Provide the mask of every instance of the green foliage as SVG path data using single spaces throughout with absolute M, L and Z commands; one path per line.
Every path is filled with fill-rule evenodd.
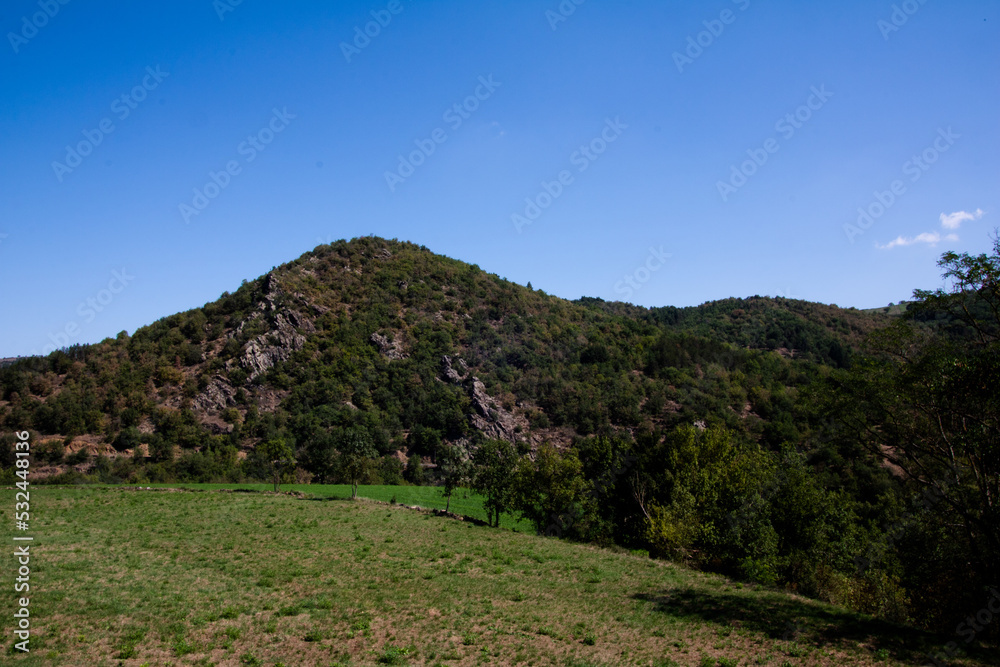
M 412 454 L 407 461 L 404 473 L 405 480 L 411 484 L 418 486 L 424 485 L 427 481 L 427 477 L 421 456 L 417 454 Z
M 351 428 L 341 433 L 334 444 L 339 454 L 337 463 L 340 473 L 352 486 L 352 498 L 357 498 L 357 488 L 363 477 L 370 472 L 372 461 L 377 454 L 373 441 L 366 431 L 356 428 Z
M 527 456 L 521 458 L 514 473 L 513 507 L 524 517 L 532 521 L 539 533 L 580 538 L 581 517 L 589 510 L 587 491 L 588 485 L 583 475 L 583 467 L 576 453 L 572 450 L 563 454 L 550 444 L 546 443 L 537 450 L 534 460 Z
M 256 446 L 247 461 L 247 466 L 250 471 L 265 471 L 267 477 L 273 481 L 275 491 L 279 491 L 281 481 L 288 482 L 292 480 L 296 462 L 293 450 L 283 439 L 273 439 Z
M 470 481 L 472 473 L 471 463 L 462 449 L 455 445 L 443 445 L 439 447 L 438 460 L 441 481 L 446 499 L 446 511 L 450 510 L 450 502 L 454 491 Z
M 404 483 L 404 478 L 403 474 L 404 468 L 403 463 L 395 456 L 383 456 L 380 461 L 380 468 L 379 473 L 381 483 L 385 485 L 400 485 Z
M 479 446 L 473 456 L 474 472 L 472 479 L 472 488 L 482 494 L 485 498 L 484 505 L 491 526 L 499 526 L 500 515 L 512 509 L 515 501 L 514 472 L 518 463 L 516 450 L 512 444 L 503 440 L 487 440 Z
M 863 556 L 880 567 L 898 564 L 906 574 L 886 580 L 915 592 L 951 585 L 963 593 L 947 595 L 949 610 L 944 615 L 937 595 L 920 594 L 916 605 L 926 620 L 958 613 L 976 603 L 976 592 L 1000 579 L 1000 355 L 1000 240 L 995 241 L 992 255 L 943 254 L 939 264 L 952 284 L 950 290 L 914 291 L 916 300 L 905 316 L 871 337 L 864 358 L 847 376 L 836 378 L 831 387 L 829 411 L 836 413 L 848 431 L 848 437 L 893 468 L 901 480 L 901 492 L 912 499 L 877 546 Z

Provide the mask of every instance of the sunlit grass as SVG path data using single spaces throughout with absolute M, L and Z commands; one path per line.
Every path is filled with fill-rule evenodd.
M 431 509 L 445 509 L 446 503 L 443 487 L 424 486 L 359 485 L 358 497 L 388 502 L 394 499 L 397 503 Z M 458 489 L 453 493 L 448 510 L 455 513 L 486 521 L 487 516 L 482 504 L 482 497 L 477 493 L 468 489 Z M 296 491 L 317 497 L 347 499 L 351 496 L 351 485 L 289 484 L 281 484 L 280 491 Z M 151 484 L 152 487 L 210 490 L 225 489 L 242 490 L 273 491 L 273 484 L 173 484 Z M 511 514 L 504 514 L 501 518 L 501 527 L 525 532 L 533 530 L 532 524 Z
M 503 530 L 372 502 L 256 493 L 39 487 L 32 491 L 33 524 L 31 612 L 33 636 L 30 655 L 4 654 L 4 664 L 73 666 L 406 664 L 426 665 L 531 664 L 537 665 L 704 664 L 876 665 L 921 664 L 918 655 L 947 641 L 896 628 L 836 608 L 694 572 L 634 555 Z M 9 649 L 13 618 L 3 613 L 0 628 Z M 11 548 L 0 559 L 5 574 L 15 571 Z M 2 526 L 0 538 L 11 544 L 10 525 Z

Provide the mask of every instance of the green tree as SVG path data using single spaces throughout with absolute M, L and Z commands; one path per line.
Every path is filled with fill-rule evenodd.
M 404 477 L 409 483 L 418 486 L 423 486 L 426 482 L 426 473 L 422 461 L 422 457 L 418 454 L 413 454 L 408 457 L 406 466 L 404 471 Z
M 470 472 L 470 463 L 462 449 L 454 445 L 446 444 L 439 447 L 438 463 L 446 499 L 446 513 L 450 508 L 450 499 L 454 491 L 469 481 Z
M 174 448 L 172 443 L 168 441 L 158 434 L 147 435 L 148 441 L 149 455 L 153 462 L 158 463 L 172 463 L 174 458 Z
M 389 455 L 381 458 L 379 471 L 381 479 L 381 483 L 385 485 L 399 485 L 403 483 L 403 464 L 397 456 Z
M 1000 237 L 989 255 L 945 253 L 938 263 L 951 286 L 933 291 L 915 290 L 913 303 L 904 317 L 868 337 L 865 356 L 835 388 L 837 397 L 831 409 L 875 459 L 893 466 L 921 506 L 904 524 L 923 525 L 924 541 L 934 541 L 933 549 L 924 544 L 911 560 L 915 562 L 935 553 L 948 554 L 938 558 L 958 589 L 960 580 L 987 586 L 1000 579 L 1000 345 Z
M 476 451 L 473 456 L 474 470 L 472 478 L 473 489 L 485 496 L 484 507 L 488 517 L 488 523 L 498 528 L 501 514 L 511 509 L 514 487 L 514 474 L 518 459 L 515 447 L 509 442 L 502 440 L 486 440 Z
M 283 439 L 273 439 L 260 444 L 254 449 L 258 460 L 268 470 L 273 481 L 275 491 L 278 491 L 283 478 L 287 479 L 295 469 L 296 461 L 293 450 Z
M 574 450 L 563 454 L 549 443 L 545 443 L 538 450 L 533 461 L 529 456 L 520 458 L 515 475 L 514 505 L 521 515 L 534 523 L 536 532 L 563 535 L 577 523 L 584 512 L 587 484 L 583 476 L 583 467 Z
M 362 477 L 367 473 L 372 461 L 377 455 L 377 451 L 370 435 L 365 430 L 355 427 L 344 430 L 336 440 L 336 447 L 339 454 L 339 466 L 342 473 L 352 486 L 352 500 L 357 498 L 358 485 Z
M 645 519 L 645 538 L 653 554 L 679 559 L 712 559 L 719 565 L 756 581 L 770 582 L 776 578 L 778 537 L 770 523 L 768 507 L 775 492 L 764 494 L 762 486 L 773 474 L 769 458 L 755 443 L 742 442 L 736 433 L 714 426 L 701 430 L 687 424 L 670 432 L 653 456 L 664 468 L 645 478 L 637 474 L 633 486 L 636 501 Z

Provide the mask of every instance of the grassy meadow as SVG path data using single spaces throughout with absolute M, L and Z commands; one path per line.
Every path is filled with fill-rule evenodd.
M 636 665 L 718 667 L 738 665 L 921 665 L 921 657 L 950 640 L 892 626 L 786 593 L 747 586 L 634 555 L 482 526 L 387 504 L 342 499 L 336 488 L 306 487 L 313 496 L 198 490 L 34 487 L 32 491 L 32 651 L 27 655 L 11 650 L 13 622 L 6 611 L 0 618 L 5 643 L 2 664 L 88 666 L 230 665 L 234 666 L 351 665 Z M 430 505 L 428 492 L 419 487 L 393 487 L 399 503 Z M 16 564 L 9 547 L 0 558 L 7 590 Z M 988 665 L 988 655 L 951 664 Z M 9 546 L 13 532 L 7 520 L 0 533 Z M 10 610 L 14 593 L 4 595 Z
M 429 509 L 445 509 L 447 503 L 442 486 L 359 485 L 357 497 L 386 502 L 394 501 L 401 504 Z M 480 494 L 468 489 L 456 489 L 451 498 L 448 511 L 483 521 L 487 519 Z M 351 485 L 301 484 L 282 484 L 279 490 L 298 492 L 321 498 L 351 499 Z M 170 484 L 152 484 L 148 486 L 160 488 L 177 488 L 205 490 L 273 491 L 273 484 L 220 484 L 198 483 L 188 484 L 174 483 Z M 510 514 L 503 514 L 500 523 L 502 528 L 527 532 L 534 531 L 531 523 Z

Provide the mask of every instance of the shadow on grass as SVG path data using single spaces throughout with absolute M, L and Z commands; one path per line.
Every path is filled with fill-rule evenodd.
M 305 499 L 309 501 L 324 502 L 364 502 L 383 505 L 421 512 L 449 518 L 470 524 L 479 526 L 490 527 L 487 522 L 472 516 L 459 514 L 452 512 L 447 512 L 441 509 L 420 507 L 416 509 L 403 503 L 393 503 L 381 500 L 362 497 L 355 499 L 349 497 L 327 496 L 306 496 Z
M 961 640 L 894 624 L 823 604 L 790 597 L 783 593 L 763 590 L 719 591 L 692 588 L 671 590 L 660 594 L 636 594 L 632 598 L 652 604 L 653 611 L 684 619 L 695 619 L 721 626 L 732 626 L 762 634 L 774 640 L 789 642 L 789 650 L 810 645 L 856 651 L 860 644 L 876 655 L 883 652 L 902 662 L 915 665 L 935 664 L 928 657 L 940 653 L 948 642 Z M 985 665 L 997 665 L 995 649 L 962 645 L 966 657 Z

